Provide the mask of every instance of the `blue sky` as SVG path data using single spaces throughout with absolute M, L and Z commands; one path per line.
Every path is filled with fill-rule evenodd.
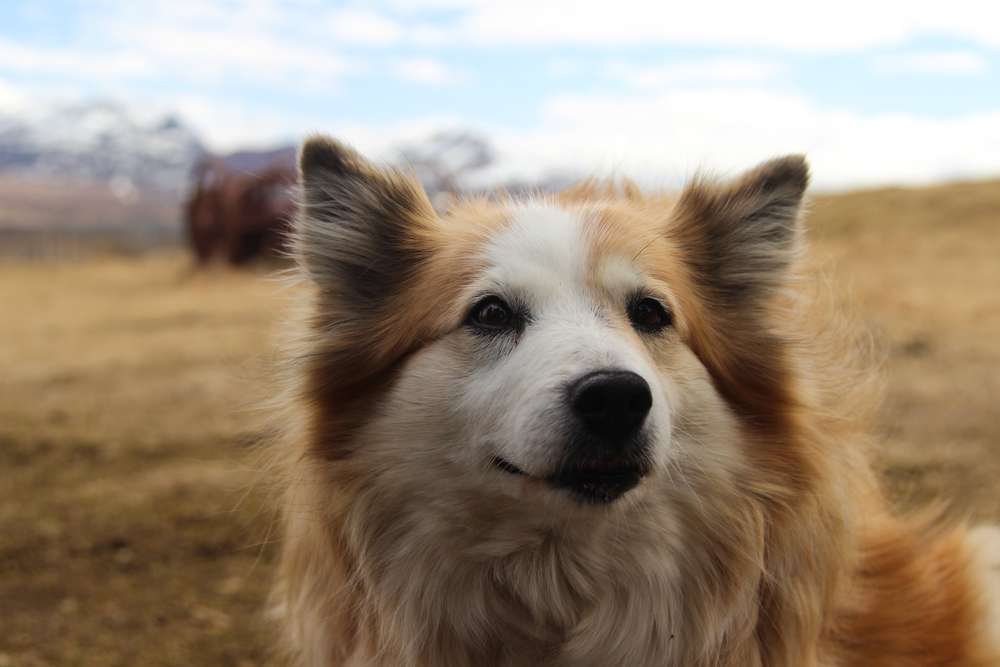
M 505 0 L 395 0 L 361 3 L 159 0 L 128 2 L 62 0 L 46 3 L 8 1 L 0 4 L 0 111 L 24 111 L 41 102 L 101 97 L 125 101 L 140 110 L 177 110 L 218 149 L 296 139 L 313 130 L 334 133 L 375 154 L 386 154 L 396 142 L 415 139 L 437 129 L 459 127 L 482 131 L 496 142 L 504 174 L 531 176 L 553 169 L 625 173 L 647 183 L 671 183 L 699 167 L 733 171 L 780 152 L 808 152 L 820 186 L 834 187 L 986 176 L 1000 174 L 1000 3 L 851 0 L 825 4 L 783 0 L 738 3 L 713 0 L 680 4 L 626 0 Z

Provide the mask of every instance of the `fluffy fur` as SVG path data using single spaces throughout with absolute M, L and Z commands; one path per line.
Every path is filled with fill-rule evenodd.
M 981 666 L 999 664 L 987 638 L 987 615 L 964 533 L 888 516 L 866 461 L 862 413 L 875 403 L 868 382 L 854 370 L 860 349 L 800 279 L 801 205 L 809 174 L 801 156 L 775 159 L 726 184 L 697 179 L 674 200 L 589 182 L 557 197 L 459 203 L 445 216 L 437 216 L 418 184 L 404 174 L 375 167 L 339 142 L 315 137 L 301 151 L 302 205 L 294 240 L 301 273 L 310 288 L 295 331 L 281 444 L 283 551 L 275 598 L 293 660 L 297 665 L 458 665 Z M 564 388 L 583 373 L 621 368 L 645 378 L 653 403 L 641 430 L 648 473 L 620 498 L 588 503 L 548 481 L 572 456 Z M 470 309 L 486 294 L 516 305 L 520 324 L 502 335 L 486 336 L 469 324 Z M 636 294 L 652 296 L 670 310 L 671 326 L 651 334 L 635 328 L 625 310 Z

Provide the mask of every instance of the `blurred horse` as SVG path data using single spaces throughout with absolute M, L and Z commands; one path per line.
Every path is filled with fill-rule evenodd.
M 198 264 L 206 264 L 215 259 L 221 259 L 233 265 L 242 265 L 259 258 L 272 257 L 280 253 L 290 220 L 295 210 L 293 191 L 296 173 L 291 169 L 280 166 L 272 166 L 259 173 L 239 173 L 229 169 L 223 161 L 216 158 L 206 158 L 198 163 L 193 171 L 192 191 L 185 205 L 185 219 L 188 241 Z

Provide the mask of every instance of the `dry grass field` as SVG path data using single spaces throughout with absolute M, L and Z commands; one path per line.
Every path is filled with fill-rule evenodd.
M 180 252 L 141 257 L 0 263 L 0 667 L 64 666 L 267 665 L 272 632 L 262 610 L 274 557 L 261 491 L 253 486 L 251 447 L 261 438 L 251 406 L 268 392 L 267 371 L 273 360 L 273 331 L 282 318 L 283 290 L 264 273 L 194 272 Z M 878 463 L 894 500 L 903 508 L 945 498 L 957 515 L 1000 522 L 1000 196 L 1000 181 L 909 190 L 883 190 L 817 198 L 811 218 L 813 252 L 829 266 L 844 300 L 854 303 L 886 353 L 887 398 L 880 417 Z

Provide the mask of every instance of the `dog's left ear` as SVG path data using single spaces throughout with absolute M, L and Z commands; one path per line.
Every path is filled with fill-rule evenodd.
M 756 307 L 772 292 L 783 285 L 799 247 L 801 233 L 799 219 L 803 197 L 809 181 L 808 166 L 803 156 L 793 155 L 765 162 L 728 184 L 718 185 L 699 180 L 688 186 L 679 199 L 670 233 L 680 246 L 698 287 L 711 302 L 722 308 Z

